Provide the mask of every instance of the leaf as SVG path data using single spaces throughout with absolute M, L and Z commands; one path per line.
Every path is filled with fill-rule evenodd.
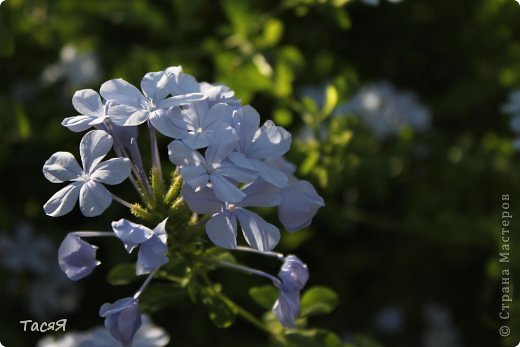
M 260 306 L 265 309 L 270 310 L 273 306 L 278 297 L 278 291 L 274 287 L 270 285 L 265 285 L 267 286 L 254 287 L 249 290 L 249 294 L 254 301 Z
M 140 307 L 145 311 L 150 312 L 154 312 L 162 309 L 168 306 L 185 298 L 187 294 L 185 290 L 181 288 L 176 285 L 168 284 L 150 284 L 143 293 L 140 299 Z
M 264 26 L 263 31 L 256 41 L 256 46 L 260 49 L 277 46 L 282 37 L 284 28 L 283 22 L 275 18 L 271 18 L 266 21 Z
M 324 105 L 322 111 L 323 114 L 327 116 L 333 111 L 336 106 L 338 102 L 339 97 L 336 89 L 333 85 L 329 85 L 326 87 L 325 94 L 325 100 Z
M 314 168 L 318 161 L 320 157 L 320 153 L 318 151 L 314 150 L 310 152 L 309 152 L 307 157 L 302 164 L 300 170 L 303 175 L 307 174 Z
M 285 127 L 291 125 L 291 124 L 293 120 L 293 116 L 292 114 L 288 109 L 284 108 L 278 108 L 274 110 L 273 115 L 273 119 L 277 125 L 283 126 Z
M 136 274 L 136 269 L 134 263 L 127 263 L 118 265 L 110 271 L 107 277 L 107 280 L 109 284 L 117 286 L 120 285 L 125 285 L 131 283 L 135 281 L 139 278 Z
M 318 329 L 311 330 L 304 330 L 292 333 L 287 334 L 286 338 L 289 343 L 289 346 L 293 347 L 342 347 L 343 345 L 340 339 L 332 332 L 324 330 Z
M 309 289 L 303 295 L 301 301 L 301 316 L 308 316 L 326 314 L 330 313 L 334 310 L 338 303 L 338 299 L 337 295 L 334 291 L 329 288 L 321 286 L 317 286 Z

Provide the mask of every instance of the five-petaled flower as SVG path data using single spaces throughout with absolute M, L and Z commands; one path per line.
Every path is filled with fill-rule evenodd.
M 255 249 L 263 251 L 268 251 L 274 248 L 280 240 L 279 228 L 267 222 L 256 213 L 248 210 L 245 207 L 253 206 L 258 207 L 267 207 L 276 206 L 280 201 L 280 197 L 279 190 L 274 186 L 262 180 L 258 180 L 242 189 L 245 198 L 236 204 L 223 202 L 217 197 L 211 189 L 205 187 L 196 192 L 187 185 L 183 186 L 182 193 L 191 210 L 197 213 L 205 214 L 210 213 L 211 217 L 206 224 L 206 232 L 211 241 L 218 246 L 225 248 L 232 249 L 237 247 L 237 218 L 239 222 L 244 236 L 248 244 Z
M 79 203 L 82 213 L 88 217 L 100 215 L 111 204 L 112 196 L 103 184 L 113 185 L 118 184 L 125 180 L 130 175 L 130 161 L 126 158 L 114 158 L 101 162 L 112 147 L 113 141 L 109 134 L 101 130 L 93 130 L 84 135 L 80 144 L 80 153 L 83 169 L 79 165 L 73 155 L 68 152 L 58 152 L 52 155 L 46 162 L 43 168 L 43 173 L 48 180 L 54 183 L 72 182 L 52 196 L 44 206 L 44 210 L 47 215 L 55 217 L 65 215 L 71 211 L 79 197 Z

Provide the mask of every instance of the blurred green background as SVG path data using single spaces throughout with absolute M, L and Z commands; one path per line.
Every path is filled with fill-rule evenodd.
M 332 314 L 311 318 L 312 325 L 333 330 L 346 342 L 355 341 L 356 346 L 442 347 L 459 346 L 514 346 L 520 339 L 520 297 L 515 293 L 509 321 L 511 336 L 505 339 L 498 335 L 502 269 L 499 260 L 502 193 L 511 195 L 511 283 L 520 271 L 520 236 L 515 236 L 516 219 L 520 217 L 520 167 L 508 116 L 500 111 L 510 92 L 520 86 L 520 7 L 514 0 L 407 0 L 371 6 L 360 1 L 330 0 L 181 0 L 133 1 L 6 0 L 0 7 L 0 237 L 0 340 L 7 346 L 34 346 L 44 334 L 24 331 L 18 321 L 29 319 L 44 321 L 68 318 L 68 330 L 85 330 L 103 323 L 97 312 L 101 304 L 130 294 L 135 287 L 113 287 L 106 282 L 107 271 L 125 255 L 122 248 L 101 240 L 99 256 L 104 265 L 91 276 L 73 287 L 49 269 L 39 269 L 38 255 L 56 269 L 55 249 L 68 230 L 107 230 L 110 221 L 128 215 L 116 203 L 100 218 L 86 219 L 77 211 L 58 219 L 45 216 L 41 206 L 57 189 L 40 174 L 44 162 L 56 150 L 77 153 L 80 136 L 59 125 L 63 117 L 76 115 L 70 100 L 75 90 L 86 88 L 98 89 L 105 80 L 121 77 L 137 85 L 144 74 L 178 64 L 200 81 L 226 83 L 245 104 L 252 104 L 265 119 L 271 119 L 293 132 L 293 146 L 287 158 L 297 164 L 299 177 L 312 181 L 326 202 L 309 228 L 293 234 L 283 233 L 279 251 L 295 253 L 310 266 L 310 285 L 326 285 L 338 292 L 340 304 Z M 430 126 L 422 132 L 405 125 L 389 136 L 379 136 L 356 117 L 338 117 L 340 105 L 348 103 L 364 85 L 385 79 L 399 90 L 412 90 L 431 115 Z M 267 336 L 240 320 L 227 330 L 213 327 L 204 308 L 183 298 L 151 316 L 155 324 L 169 331 L 172 346 L 267 346 Z M 215 274 L 231 297 L 257 314 L 262 312 L 248 296 L 248 288 L 265 282 L 221 270 Z M 115 191 L 131 200 L 123 185 Z M 275 223 L 276 213 L 267 211 L 266 216 Z M 242 257 L 252 265 L 258 258 Z

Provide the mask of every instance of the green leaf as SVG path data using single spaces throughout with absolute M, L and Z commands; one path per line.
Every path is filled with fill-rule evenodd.
M 317 286 L 309 289 L 303 294 L 301 302 L 301 316 L 308 316 L 326 314 L 330 313 L 334 310 L 338 303 L 338 299 L 337 295 L 334 291 L 329 288 L 321 286 Z
M 267 20 L 264 26 L 262 34 L 256 41 L 256 46 L 260 49 L 276 46 L 281 39 L 283 34 L 284 27 L 282 22 L 275 18 L 271 18 Z
M 270 310 L 273 306 L 278 297 L 278 293 L 277 289 L 270 285 L 265 285 L 267 286 L 254 287 L 249 290 L 249 294 L 254 301 L 263 308 Z
M 230 21 L 233 25 L 235 33 L 241 34 L 246 36 L 251 29 L 252 26 L 256 23 L 257 15 L 256 11 L 252 11 L 251 7 L 249 2 L 240 0 L 223 0 L 222 5 L 224 11 L 226 15 Z
M 340 339 L 333 333 L 329 331 L 318 329 L 311 330 L 304 330 L 292 333 L 287 334 L 286 337 L 290 347 L 342 347 L 343 345 Z
M 187 294 L 185 290 L 181 288 L 176 285 L 170 284 L 150 284 L 146 289 L 141 296 L 139 300 L 141 309 L 148 312 L 154 312 L 162 309 L 168 306 L 185 298 Z
M 127 263 L 118 265 L 110 271 L 107 277 L 107 280 L 109 284 L 117 286 L 118 285 L 125 285 L 133 282 L 137 280 L 135 264 L 133 263 Z
M 307 157 L 302 164 L 300 170 L 304 176 L 305 175 L 308 174 L 315 166 L 318 161 L 320 157 L 320 153 L 318 151 L 314 150 L 309 153 Z
M 293 116 L 291 112 L 288 109 L 284 108 L 278 108 L 274 110 L 273 115 L 273 119 L 277 125 L 284 126 L 290 126 L 293 120 Z
M 325 102 L 323 107 L 322 112 L 325 115 L 329 115 L 333 111 L 337 104 L 339 99 L 338 93 L 336 89 L 333 85 L 329 85 L 326 87 L 325 96 Z

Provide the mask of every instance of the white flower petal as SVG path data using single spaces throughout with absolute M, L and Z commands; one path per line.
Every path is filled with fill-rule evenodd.
M 206 224 L 206 232 L 211 241 L 217 246 L 229 249 L 233 249 L 237 247 L 237 223 L 236 218 L 233 214 L 229 213 L 220 213 L 213 216 Z
M 81 168 L 72 154 L 68 152 L 57 152 L 52 155 L 45 163 L 43 167 L 43 173 L 46 178 L 51 182 L 56 183 L 60 183 L 71 180 L 78 177 L 83 173 Z
M 75 93 L 72 99 L 72 103 L 74 107 L 80 114 L 98 117 L 104 117 L 104 106 L 98 93 L 91 89 L 83 89 L 85 90 L 80 90 Z
M 70 130 L 74 132 L 81 132 L 86 130 L 90 128 L 92 124 L 92 122 L 98 119 L 104 120 L 102 119 L 104 118 L 99 118 L 95 116 L 79 115 L 78 116 L 68 117 L 63 120 L 61 124 L 62 125 L 66 127 Z
M 131 106 L 140 108 L 146 101 L 144 97 L 140 91 L 134 86 L 126 81 L 122 79 L 112 79 L 102 84 L 100 89 L 100 93 L 105 100 L 118 104 Z
M 92 179 L 105 184 L 113 185 L 118 184 L 122 182 L 129 176 L 131 169 L 131 161 L 127 158 L 115 158 L 99 163 L 93 170 L 93 172 L 90 177 Z
M 188 148 L 185 144 L 178 140 L 176 140 L 171 142 L 168 146 L 168 153 L 170 161 L 174 164 L 180 166 L 192 166 L 201 165 L 206 162 L 204 158 L 199 152 Z
M 47 215 L 54 217 L 62 216 L 70 212 L 73 208 L 77 200 L 80 193 L 80 189 L 84 182 L 74 182 L 63 188 L 56 193 L 48 200 L 44 206 L 44 210 Z
M 101 183 L 97 183 L 96 181 L 90 180 L 81 187 L 79 196 L 79 200 L 80 208 L 83 214 L 87 217 L 91 217 L 98 216 L 108 208 L 112 201 L 112 197 L 110 193 Z
M 267 222 L 255 213 L 238 207 L 235 212 L 236 215 L 239 220 L 243 234 L 248 244 L 255 249 L 262 251 L 270 251 L 277 245 L 280 239 L 280 234 L 277 227 Z
M 109 116 L 111 121 L 115 124 L 119 126 L 136 126 L 141 124 L 147 121 L 150 113 L 148 110 L 139 107 L 124 105 L 111 105 L 108 110 Z
M 178 126 L 175 118 L 180 116 L 180 110 L 176 109 L 172 109 L 170 110 L 158 110 L 150 113 L 150 121 L 154 127 L 156 129 L 162 134 L 169 137 L 177 139 L 183 139 L 186 135 L 186 131 Z
M 84 135 L 80 143 L 80 154 L 83 165 L 83 169 L 87 174 L 91 174 L 93 169 L 104 157 L 108 153 L 112 147 L 113 143 L 112 137 L 104 131 L 100 130 L 93 130 Z
M 224 177 L 219 175 L 210 175 L 209 177 L 215 194 L 221 201 L 226 202 L 236 203 L 241 201 L 246 195 L 234 184 Z
M 152 72 L 148 73 L 142 78 L 141 83 L 141 88 L 145 96 L 157 103 L 164 99 L 169 93 L 166 87 L 168 81 L 168 77 L 164 74 L 163 70 L 159 72 Z

